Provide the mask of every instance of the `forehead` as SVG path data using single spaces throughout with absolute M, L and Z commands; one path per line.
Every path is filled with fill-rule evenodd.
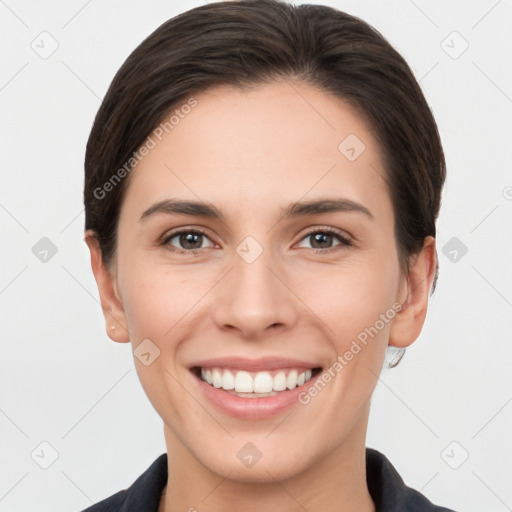
M 250 205 L 280 205 L 285 200 L 312 199 L 316 196 L 342 195 L 356 201 L 373 203 L 375 208 L 389 208 L 389 202 L 379 148 L 365 121 L 355 109 L 339 98 L 307 85 L 287 82 L 277 82 L 243 90 L 230 86 L 214 87 L 194 96 L 197 103 L 194 108 L 178 109 L 180 115 L 175 117 L 173 124 L 161 125 L 159 130 L 150 135 L 155 145 L 133 170 L 125 200 L 139 208 L 147 208 L 149 202 L 167 199 L 170 195 L 190 199 L 203 199 L 213 203 L 229 203 L 245 209 Z

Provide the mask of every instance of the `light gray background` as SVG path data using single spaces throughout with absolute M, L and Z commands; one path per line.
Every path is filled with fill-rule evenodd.
M 107 337 L 83 235 L 82 177 L 85 145 L 95 113 L 115 72 L 133 49 L 165 20 L 203 2 L 66 0 L 44 1 L 0 0 L 1 73 L 0 78 L 1 135 L 0 250 L 1 371 L 0 376 L 0 511 L 78 511 L 128 486 L 165 450 L 161 421 L 144 394 L 137 377 L 130 345 L 115 344 Z M 462 512 L 512 511 L 512 371 L 512 243 L 511 119 L 512 115 L 512 5 L 510 0 L 461 2 L 396 0 L 385 1 L 320 1 L 361 17 L 382 32 L 408 61 L 420 82 L 438 123 L 447 158 L 448 178 L 437 230 L 441 270 L 424 331 L 397 368 L 383 372 L 374 395 L 367 444 L 385 453 L 407 482 L 435 502 Z M 48 237 L 59 251 L 44 263 L 31 250 L 42 237 Z M 455 253 L 441 250 L 454 236 L 468 248 L 467 254 Z M 46 60 L 30 47 L 51 48 L 51 41 L 44 30 L 60 45 Z M 41 442 L 49 443 L 59 456 L 47 470 L 39 466 L 51 462 L 52 450 Z M 459 57 L 465 40 L 470 46 Z

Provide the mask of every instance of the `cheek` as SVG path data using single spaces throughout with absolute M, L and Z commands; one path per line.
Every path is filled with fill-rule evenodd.
M 315 312 L 325 327 L 324 331 L 332 349 L 332 363 L 330 375 L 325 377 L 332 380 L 329 385 L 342 404 L 341 410 L 336 414 L 339 419 L 350 414 L 368 400 L 373 391 L 385 357 L 391 323 L 396 314 L 393 305 L 396 300 L 396 289 L 399 277 L 398 262 L 391 258 L 386 261 L 381 257 L 362 258 L 358 261 L 352 260 L 349 264 L 328 268 L 311 275 L 302 281 L 309 284 L 303 286 L 300 296 L 307 297 L 307 304 L 311 310 Z
M 122 284 L 123 303 L 133 350 L 144 340 L 149 339 L 160 351 L 159 355 L 147 366 L 134 357 L 136 370 L 143 389 L 155 409 L 168 424 L 189 422 L 191 417 L 200 415 L 200 411 L 190 410 L 190 399 L 178 382 L 183 380 L 183 368 L 179 368 L 179 340 L 186 337 L 193 328 L 193 307 L 204 292 L 199 286 L 200 282 L 185 276 L 183 272 L 176 270 L 170 272 L 164 267 L 158 267 L 148 262 L 148 258 L 131 256 L 119 264 L 119 279 Z M 186 410 L 189 419 L 182 416 Z
M 186 324 L 191 311 L 197 302 L 205 292 L 204 276 L 199 270 L 195 272 L 171 265 L 158 265 L 142 251 L 134 251 L 130 252 L 125 249 L 125 257 L 119 260 L 118 275 L 122 290 L 123 305 L 130 335 L 135 342 L 148 338 L 152 340 L 158 345 L 166 338 L 166 350 L 169 350 L 169 342 Z
M 298 294 L 311 311 L 317 314 L 330 330 L 333 342 L 341 348 L 349 341 L 366 328 L 374 325 L 377 320 L 391 308 L 396 299 L 396 292 L 399 278 L 398 263 L 390 259 L 386 261 L 376 256 L 356 259 L 338 264 L 312 268 L 301 273 L 294 280 L 296 289 L 301 290 Z

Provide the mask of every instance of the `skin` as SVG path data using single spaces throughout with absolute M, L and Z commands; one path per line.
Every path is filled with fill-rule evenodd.
M 427 237 L 422 251 L 411 258 L 408 276 L 401 271 L 395 240 L 393 207 L 385 183 L 379 147 L 364 119 L 344 101 L 308 85 L 282 81 L 243 91 L 222 85 L 195 96 L 199 104 L 134 168 L 120 214 L 116 253 L 111 269 L 104 265 L 94 232 L 85 232 L 93 270 L 98 286 L 108 334 L 117 343 L 131 342 L 134 350 L 142 340 L 149 339 L 160 349 L 160 356 L 147 366 L 134 358 L 141 385 L 163 421 L 170 473 L 159 511 L 196 510 L 207 511 L 263 510 L 294 511 L 376 511 L 366 485 L 365 442 L 371 397 L 383 364 L 387 345 L 406 348 L 417 338 L 424 323 L 436 259 L 434 238 Z M 254 358 L 268 355 L 306 359 L 325 369 L 349 349 L 352 341 L 398 301 L 404 307 L 307 405 L 298 404 L 271 419 L 249 421 L 237 419 L 220 412 L 201 393 L 188 367 L 196 360 L 233 355 Z M 366 206 L 373 218 L 357 211 L 326 213 L 283 220 L 282 209 L 298 200 L 342 197 Z M 171 198 L 208 201 L 224 212 L 224 221 L 196 216 L 156 214 L 140 220 L 142 213 L 159 201 Z M 177 228 L 206 230 L 206 237 L 197 240 L 198 254 L 172 252 L 171 248 L 191 251 L 177 237 L 167 238 Z M 350 134 L 355 134 L 367 147 L 355 161 L 349 161 L 337 147 Z M 248 264 L 235 250 L 246 236 L 252 236 L 264 250 L 254 262 Z M 242 464 L 235 454 L 250 440 L 263 456 L 251 469 Z M 329 227 L 340 231 L 354 243 L 348 247 L 335 237 L 319 245 L 311 235 Z

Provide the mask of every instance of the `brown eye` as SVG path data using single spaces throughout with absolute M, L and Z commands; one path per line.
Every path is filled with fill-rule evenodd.
M 334 250 L 338 247 L 341 248 L 352 245 L 351 241 L 339 231 L 331 229 L 317 229 L 316 231 L 312 231 L 306 234 L 301 240 L 310 240 L 310 248 L 318 252 L 329 252 L 330 250 Z
M 194 253 L 201 249 L 206 248 L 202 245 L 204 241 L 209 239 L 204 232 L 193 230 L 181 230 L 183 231 L 178 231 L 171 234 L 163 240 L 163 245 L 167 246 L 170 250 L 183 253 L 188 252 Z M 206 247 L 210 247 L 214 245 L 211 245 Z M 177 243 L 178 247 L 175 247 Z

